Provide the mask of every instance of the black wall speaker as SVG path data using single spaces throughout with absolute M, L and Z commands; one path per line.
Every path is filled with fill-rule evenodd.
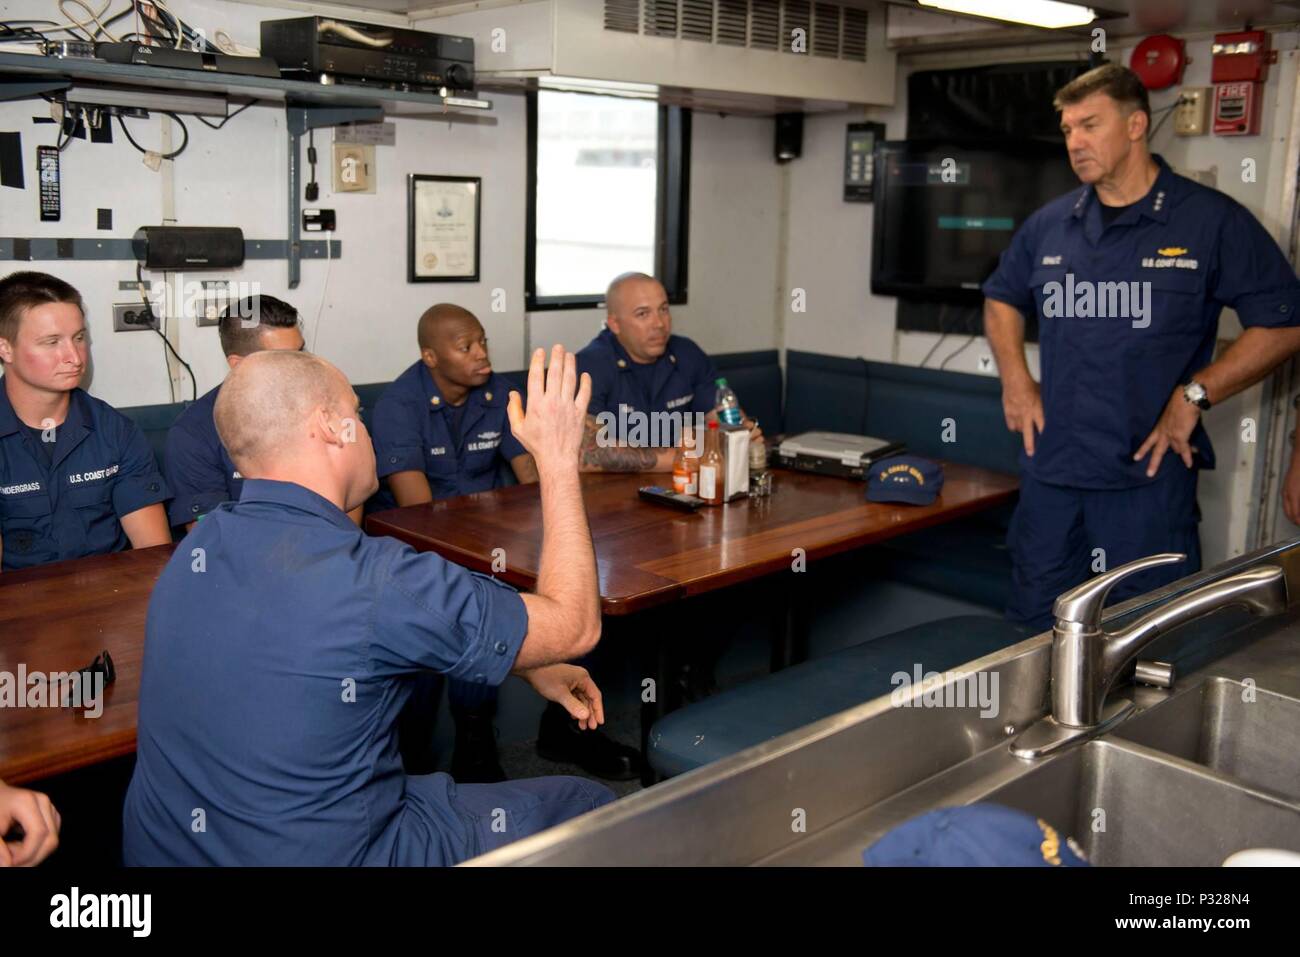
M 242 229 L 235 227 L 194 227 L 150 226 L 142 229 L 146 246 L 145 265 L 152 270 L 172 270 L 188 268 L 225 268 L 241 266 L 244 260 L 244 240 Z
M 778 163 L 786 163 L 801 157 L 803 133 L 803 121 L 804 117 L 802 113 L 786 113 L 775 115 L 775 158 Z

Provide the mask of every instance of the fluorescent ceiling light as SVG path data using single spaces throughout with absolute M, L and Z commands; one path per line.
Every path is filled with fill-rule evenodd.
M 538 79 L 538 88 L 564 92 L 582 92 L 605 95 L 614 95 L 632 98 L 655 99 L 658 95 L 660 89 L 657 85 L 640 83 L 582 78 L 543 76 Z
M 1095 10 L 1079 4 L 1061 2 L 1057 0 L 917 0 L 921 6 L 970 15 L 1048 28 L 1058 28 L 1087 25 L 1097 18 Z

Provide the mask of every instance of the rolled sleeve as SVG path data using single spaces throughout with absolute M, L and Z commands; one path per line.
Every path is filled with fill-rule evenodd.
M 981 290 L 985 298 L 1011 305 L 1027 316 L 1035 311 L 1035 303 L 1029 281 L 1033 266 L 1034 220 L 1033 216 L 1016 231 L 1008 248 L 1001 254 L 998 266 L 983 284 Z
M 224 465 L 219 456 L 214 460 L 210 450 L 205 448 L 201 440 L 184 430 L 173 427 L 168 436 L 165 454 L 165 471 L 173 496 L 168 508 L 169 523 L 178 526 L 192 522 L 229 499 Z
M 1286 327 L 1300 325 L 1300 284 L 1294 270 L 1277 244 L 1255 217 L 1245 208 L 1235 203 L 1224 216 L 1215 271 L 1213 294 L 1214 299 L 1235 311 L 1243 327 Z
M 114 482 L 112 494 L 114 509 L 119 519 L 148 506 L 166 501 L 171 497 L 170 491 L 158 467 L 150 445 L 139 427 L 123 417 L 120 428 L 121 455 L 119 461 L 119 470 Z
M 527 633 L 527 614 L 522 598 L 513 588 L 486 575 L 471 572 L 432 553 L 420 553 L 394 542 L 394 554 L 376 599 L 371 657 L 379 671 L 391 675 L 431 669 L 462 681 L 495 686 L 501 684 L 509 674 Z
M 410 403 L 381 397 L 375 408 L 372 428 L 378 477 L 383 478 L 398 472 L 413 471 L 424 473 L 423 439 L 418 426 L 418 413 Z

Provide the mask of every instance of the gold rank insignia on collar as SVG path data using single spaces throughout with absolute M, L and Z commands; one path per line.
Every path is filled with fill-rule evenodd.
M 440 404 L 441 400 L 439 396 L 435 396 L 431 398 L 431 404 L 436 406 Z
M 484 399 L 489 402 L 492 401 L 493 396 L 491 392 L 484 392 Z
M 617 360 L 617 364 L 618 368 L 623 369 L 621 368 L 626 368 L 626 361 L 621 358 Z

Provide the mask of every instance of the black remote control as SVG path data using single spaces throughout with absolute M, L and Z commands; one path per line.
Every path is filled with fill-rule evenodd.
M 670 488 L 655 486 L 640 487 L 638 491 L 641 498 L 654 503 L 665 505 L 687 512 L 693 512 L 698 508 L 706 504 L 700 497 L 679 493 Z
M 59 150 L 52 146 L 37 146 L 40 199 L 40 221 L 59 221 L 61 217 Z

